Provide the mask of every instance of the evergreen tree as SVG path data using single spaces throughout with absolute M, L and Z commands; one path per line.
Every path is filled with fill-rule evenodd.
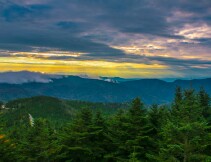
M 4 127 L 0 124 L 0 162 L 26 161 L 33 162 L 45 161 L 48 162 L 59 161 L 57 162 L 69 161 L 94 162 L 92 161 L 106 162 L 127 161 L 132 162 L 145 161 L 154 162 L 158 161 L 163 162 L 192 162 L 211 161 L 211 139 L 210 100 L 209 95 L 205 92 L 203 88 L 197 93 L 192 89 L 182 91 L 180 87 L 177 87 L 174 100 L 170 107 L 163 105 L 152 105 L 150 109 L 146 110 L 144 105 L 138 97 L 132 101 L 130 109 L 121 109 L 111 116 L 107 116 L 107 111 L 93 113 L 90 109 L 81 107 L 92 107 L 88 104 L 75 104 L 80 106 L 79 111 L 73 120 L 71 119 L 69 123 L 55 130 L 52 126 L 52 122 L 45 119 L 33 119 L 32 115 L 28 115 L 26 109 L 17 108 L 20 113 L 10 117 L 10 122 L 7 122 Z M 4 114 L 11 114 L 17 110 L 2 111 L 0 115 L 1 123 L 3 123 L 3 119 Z M 96 106 L 94 109 L 99 110 Z M 53 121 L 53 124 L 57 123 Z
M 108 134 L 110 135 L 108 135 L 112 142 L 111 143 L 113 144 L 109 153 L 106 158 L 110 160 L 108 161 L 115 161 L 113 162 L 119 161 L 123 161 L 126 159 L 128 159 L 129 154 L 127 150 L 125 142 L 129 138 L 128 135 L 127 129 L 128 127 L 127 123 L 128 118 L 126 117 L 126 113 L 122 110 L 118 110 L 118 112 L 112 116 L 109 121 Z
M 108 129 L 106 121 L 104 117 L 103 117 L 101 112 L 97 112 L 95 115 L 93 122 L 93 126 L 91 128 L 92 135 L 91 140 L 94 144 L 93 151 L 95 159 L 95 161 L 109 161 L 109 157 L 108 159 L 107 156 L 109 153 L 111 149 L 112 145 L 111 140 L 108 135 Z
M 145 161 L 148 159 L 146 155 L 151 154 L 152 143 L 152 139 L 149 136 L 150 133 L 152 129 L 149 126 L 148 119 L 147 121 L 146 115 L 146 111 L 143 104 L 139 98 L 135 98 L 132 103 L 132 106 L 126 114 L 118 114 L 118 116 L 115 116 L 114 120 L 111 124 L 112 129 L 113 141 L 116 145 L 116 148 L 114 152 L 114 157 L 118 160 L 128 160 L 133 157 L 134 159 L 134 154 L 138 160 Z
M 198 99 L 199 105 L 202 109 L 202 115 L 203 115 L 205 119 L 207 119 L 210 124 L 211 124 L 211 112 L 210 99 L 209 95 L 205 92 L 204 88 L 201 88 L 198 94 Z
M 202 110 L 197 101 L 197 97 L 192 89 L 184 91 L 184 97 L 178 110 L 176 116 L 174 112 L 169 121 L 162 128 L 161 133 L 162 139 L 160 147 L 160 156 L 156 159 L 159 161 L 181 161 L 185 162 L 202 161 L 210 160 L 210 154 L 205 153 L 206 148 L 210 146 L 210 137 L 206 120 L 202 117 Z
M 162 119 L 163 117 L 160 110 L 159 106 L 157 104 L 153 104 L 148 112 L 148 117 L 149 121 L 153 128 L 153 133 L 156 137 L 157 136 L 159 131 L 160 131 L 160 128 L 162 123 Z
M 181 87 L 177 86 L 179 87 L 176 87 L 174 101 L 173 100 L 172 110 L 172 114 L 177 115 L 179 115 L 176 113 L 179 113 L 179 109 L 181 108 L 183 99 L 183 93 Z
M 20 154 L 19 159 L 21 161 L 33 161 L 37 162 L 44 161 L 49 162 L 47 161 L 52 161 L 55 159 L 55 155 L 57 151 L 56 144 L 57 142 L 55 132 L 51 127 L 48 121 L 44 119 L 37 119 L 36 121 L 35 119 L 34 125 L 29 125 L 28 129 L 24 131 L 25 135 L 22 140 L 18 143 L 19 147 Z
M 136 158 L 139 160 L 144 161 L 148 160 L 148 154 L 152 154 L 153 149 L 153 144 L 152 139 L 150 136 L 153 130 L 151 126 L 150 126 L 146 116 L 146 111 L 142 102 L 139 98 L 135 98 L 132 103 L 132 106 L 128 113 L 128 130 L 129 138 L 126 142 L 126 143 L 128 146 L 128 150 L 130 151 L 130 155 L 136 153 Z
M 153 104 L 148 112 L 148 116 L 149 122 L 153 129 L 152 130 L 150 134 L 149 134 L 150 136 L 153 140 L 152 145 L 153 147 L 151 149 L 152 153 L 149 155 L 148 155 L 150 160 L 153 161 L 155 161 L 157 156 L 158 156 L 160 144 L 161 136 L 160 138 L 160 133 L 162 129 L 162 126 L 166 124 L 169 119 L 170 115 L 168 107 L 164 106 L 158 106 L 157 104 Z
M 93 119 L 93 115 L 90 109 L 82 109 L 73 122 L 67 125 L 64 130 L 61 137 L 62 148 L 61 153 L 62 153 L 61 160 L 63 161 L 67 160 L 78 161 L 84 161 L 88 162 L 95 161 L 98 159 L 102 159 L 104 152 L 103 148 L 100 148 L 101 143 L 98 143 L 101 138 L 100 136 L 104 128 L 103 129 L 104 122 L 100 115 L 96 116 L 95 120 L 95 124 L 94 125 Z
M 0 162 L 12 162 L 17 160 L 17 156 L 16 147 L 13 141 L 6 136 L 4 132 L 3 134 L 2 128 L 3 129 L 2 123 L 1 122 L 0 129 Z

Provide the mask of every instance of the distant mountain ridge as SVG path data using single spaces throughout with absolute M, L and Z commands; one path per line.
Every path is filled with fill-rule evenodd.
M 103 80 L 108 82 L 119 83 L 130 81 L 136 80 L 140 80 L 136 78 L 131 78 L 125 79 L 127 78 L 113 77 L 102 77 L 102 76 L 98 78 L 101 80 Z
M 0 83 L 18 84 L 19 84 L 31 82 L 47 83 L 51 82 L 53 78 L 61 78 L 64 76 L 59 75 L 45 74 L 37 72 L 23 71 L 16 72 L 11 71 L 7 72 L 0 73 Z
M 42 82 L 44 83 L 36 82 L 28 82 L 20 84 L 16 84 L 0 83 L 0 100 L 6 101 L 21 98 L 44 95 L 45 96 L 50 96 L 65 99 L 77 100 L 81 100 L 95 102 L 126 102 L 131 100 L 136 97 L 141 97 L 144 102 L 148 104 L 157 103 L 168 103 L 172 101 L 174 93 L 176 86 L 180 86 L 183 88 L 189 88 L 191 87 L 198 90 L 203 86 L 207 93 L 211 95 L 211 78 L 204 79 L 182 80 L 176 80 L 173 82 L 167 82 L 162 80 L 156 79 L 145 79 L 126 81 L 115 83 L 97 79 L 83 78 L 76 76 L 67 76 L 65 77 L 51 78 L 51 82 Z

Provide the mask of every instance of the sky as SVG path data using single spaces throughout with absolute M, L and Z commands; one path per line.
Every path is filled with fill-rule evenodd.
M 0 72 L 11 71 L 20 71 L 25 70 L 37 72 L 54 74 L 100 76 L 115 76 L 127 78 L 202 78 L 211 77 L 211 0 L 121 0 L 0 0 Z

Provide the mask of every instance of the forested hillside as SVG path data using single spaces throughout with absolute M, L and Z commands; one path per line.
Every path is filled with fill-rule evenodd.
M 35 97 L 27 99 L 16 100 L 6 104 L 9 109 L 2 109 L 0 117 L 1 121 L 0 130 L 0 161 L 6 162 L 13 161 L 24 162 L 33 161 L 38 162 L 42 161 L 59 162 L 67 161 L 80 162 L 140 162 L 144 161 L 151 162 L 207 162 L 211 161 L 211 114 L 210 97 L 202 88 L 198 93 L 192 89 L 183 90 L 179 87 L 175 91 L 174 99 L 170 106 L 153 104 L 150 108 L 145 106 L 140 98 L 135 98 L 129 105 L 125 104 L 113 104 L 93 103 L 78 101 L 67 101 L 49 97 Z M 58 126 L 55 121 L 60 121 L 60 119 L 64 119 Z
M 202 86 L 206 91 L 207 93 L 211 95 L 211 79 L 185 80 L 177 80 L 173 82 L 167 82 L 157 79 L 143 79 L 130 81 L 130 80 L 122 82 L 116 83 L 95 79 L 91 79 L 83 78 L 75 76 L 69 76 L 65 77 L 54 79 L 53 78 L 51 82 L 45 83 L 30 82 L 21 84 L 10 84 L 0 83 L 0 99 L 5 101 L 12 100 L 19 98 L 24 98 L 32 96 L 50 96 L 63 99 L 74 100 L 80 100 L 92 102 L 129 102 L 137 96 L 141 98 L 145 104 L 154 104 L 152 103 L 164 104 L 172 102 L 174 95 L 174 91 L 177 86 L 184 88 L 194 88 L 197 92 Z
M 20 119 L 24 119 L 28 114 L 32 114 L 34 118 L 45 118 L 54 123 L 60 124 L 64 122 L 66 122 L 73 119 L 76 115 L 78 111 L 85 108 L 92 109 L 92 111 L 102 111 L 105 116 L 111 114 L 112 114 L 118 111 L 118 109 L 128 109 L 129 107 L 129 103 L 96 103 L 83 101 L 71 100 L 62 100 L 57 98 L 45 96 L 35 96 L 37 97 L 26 98 L 14 100 L 9 102 L 5 103 L 5 109 L 1 110 L 5 113 L 2 115 L 2 119 L 6 121 L 9 125 L 13 125 L 14 123 L 19 121 Z

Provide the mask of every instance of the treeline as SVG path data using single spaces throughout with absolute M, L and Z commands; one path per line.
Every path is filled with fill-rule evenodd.
M 73 120 L 59 128 L 55 128 L 52 123 L 45 119 L 34 119 L 30 114 L 22 124 L 7 131 L 3 123 L 1 123 L 0 144 L 0 161 L 5 162 L 15 161 L 26 162 L 62 162 L 66 161 L 79 162 L 166 162 L 207 162 L 211 161 L 211 109 L 209 96 L 202 88 L 197 94 L 193 89 L 183 90 L 177 87 L 174 100 L 171 106 L 159 105 L 152 105 L 150 109 L 146 109 L 141 100 L 137 98 L 132 101 L 130 109 L 121 109 L 113 115 L 107 116 L 100 112 L 94 112 L 90 109 L 86 108 L 81 109 Z
M 115 113 L 119 109 L 125 109 L 129 108 L 130 104 L 131 103 L 97 103 L 81 101 L 69 100 L 59 99 L 54 97 L 44 96 L 37 96 L 33 97 L 13 100 L 6 103 L 5 104 L 6 109 L 3 109 L 4 114 L 3 114 L 1 119 L 6 121 L 7 126 L 10 127 L 15 124 L 18 125 L 18 124 L 22 124 L 20 120 L 24 122 L 25 122 L 25 120 L 21 120 L 27 116 L 28 116 L 28 113 L 33 115 L 34 118 L 44 118 L 48 120 L 54 125 L 56 124 L 58 128 L 59 127 L 65 123 L 70 121 L 76 115 L 79 110 L 86 108 L 92 109 L 93 112 L 100 111 L 105 115 L 109 116 L 110 115 Z M 10 120 L 10 119 L 14 119 L 15 120 Z

